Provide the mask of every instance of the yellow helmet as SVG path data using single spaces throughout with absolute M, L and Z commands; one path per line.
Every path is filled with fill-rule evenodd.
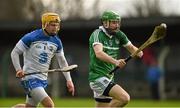
M 61 20 L 59 15 L 56 13 L 50 12 L 46 12 L 48 13 L 44 13 L 41 18 L 42 24 L 42 26 L 43 30 L 45 28 L 45 24 L 51 22 L 59 22 L 59 24 Z

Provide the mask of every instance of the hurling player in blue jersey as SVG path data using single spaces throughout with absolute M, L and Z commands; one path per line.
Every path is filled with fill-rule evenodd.
M 60 29 L 60 17 L 58 14 L 49 12 L 48 13 L 44 13 L 42 16 L 42 29 L 38 29 L 24 35 L 18 42 L 14 48 L 11 53 L 11 57 L 14 67 L 16 71 L 16 77 L 22 78 L 21 79 L 21 83 L 26 93 L 26 100 L 25 104 L 18 104 L 13 107 L 37 107 L 40 102 L 44 107 L 50 107 L 48 108 L 54 107 L 54 103 L 50 97 L 49 97 L 44 88 L 47 86 L 47 80 L 48 74 L 46 73 L 24 76 L 25 73 L 29 73 L 48 70 L 51 62 L 52 57 L 55 55 L 58 61 L 59 66 L 61 67 L 65 67 L 69 66 L 64 55 L 64 53 L 62 43 L 58 36 L 58 32 Z M 67 82 L 66 83 L 69 92 L 71 92 L 73 96 L 74 94 L 74 85 L 72 81 L 71 76 L 69 72 L 64 72 L 63 75 L 64 75 Z M 21 68 L 19 56 L 23 54 L 23 65 Z

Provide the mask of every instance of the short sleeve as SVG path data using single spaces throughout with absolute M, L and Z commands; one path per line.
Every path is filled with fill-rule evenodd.
M 28 34 L 24 35 L 21 39 L 21 40 L 24 44 L 26 48 L 29 48 L 31 44 L 32 40 L 32 38 L 29 32 Z
M 102 43 L 100 37 L 99 38 L 100 34 L 100 30 L 98 29 L 96 30 L 92 33 L 90 38 L 89 41 L 91 45 L 100 44 Z
M 122 46 L 123 44 L 123 46 L 129 43 L 130 43 L 130 41 L 126 35 L 126 34 L 121 31 L 120 31 L 117 33 L 119 38 L 121 39 L 119 39 L 121 44 Z

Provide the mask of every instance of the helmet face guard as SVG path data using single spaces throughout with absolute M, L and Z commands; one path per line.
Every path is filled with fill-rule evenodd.
M 42 25 L 42 29 L 49 35 L 50 34 L 46 31 L 48 30 L 45 30 L 47 26 L 47 23 L 48 25 L 51 21 L 52 22 L 60 23 L 61 20 L 59 15 L 55 13 L 47 12 L 49 13 L 44 13 L 41 18 Z
M 119 31 L 119 27 L 118 27 L 115 29 L 113 29 L 109 28 L 110 23 L 114 21 L 114 22 L 118 22 L 120 24 L 117 26 L 120 26 L 121 17 L 116 13 L 112 11 L 106 11 L 102 14 L 101 19 L 102 23 L 104 27 L 107 31 L 108 33 L 113 35 L 114 34 L 118 31 Z

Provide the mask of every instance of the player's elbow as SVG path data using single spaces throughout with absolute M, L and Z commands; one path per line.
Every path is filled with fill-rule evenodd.
M 15 52 L 16 51 L 12 50 L 10 56 L 11 54 L 11 58 L 13 58 L 15 54 Z
M 97 51 L 99 52 L 95 52 L 95 56 L 100 59 L 102 58 L 102 51 Z

